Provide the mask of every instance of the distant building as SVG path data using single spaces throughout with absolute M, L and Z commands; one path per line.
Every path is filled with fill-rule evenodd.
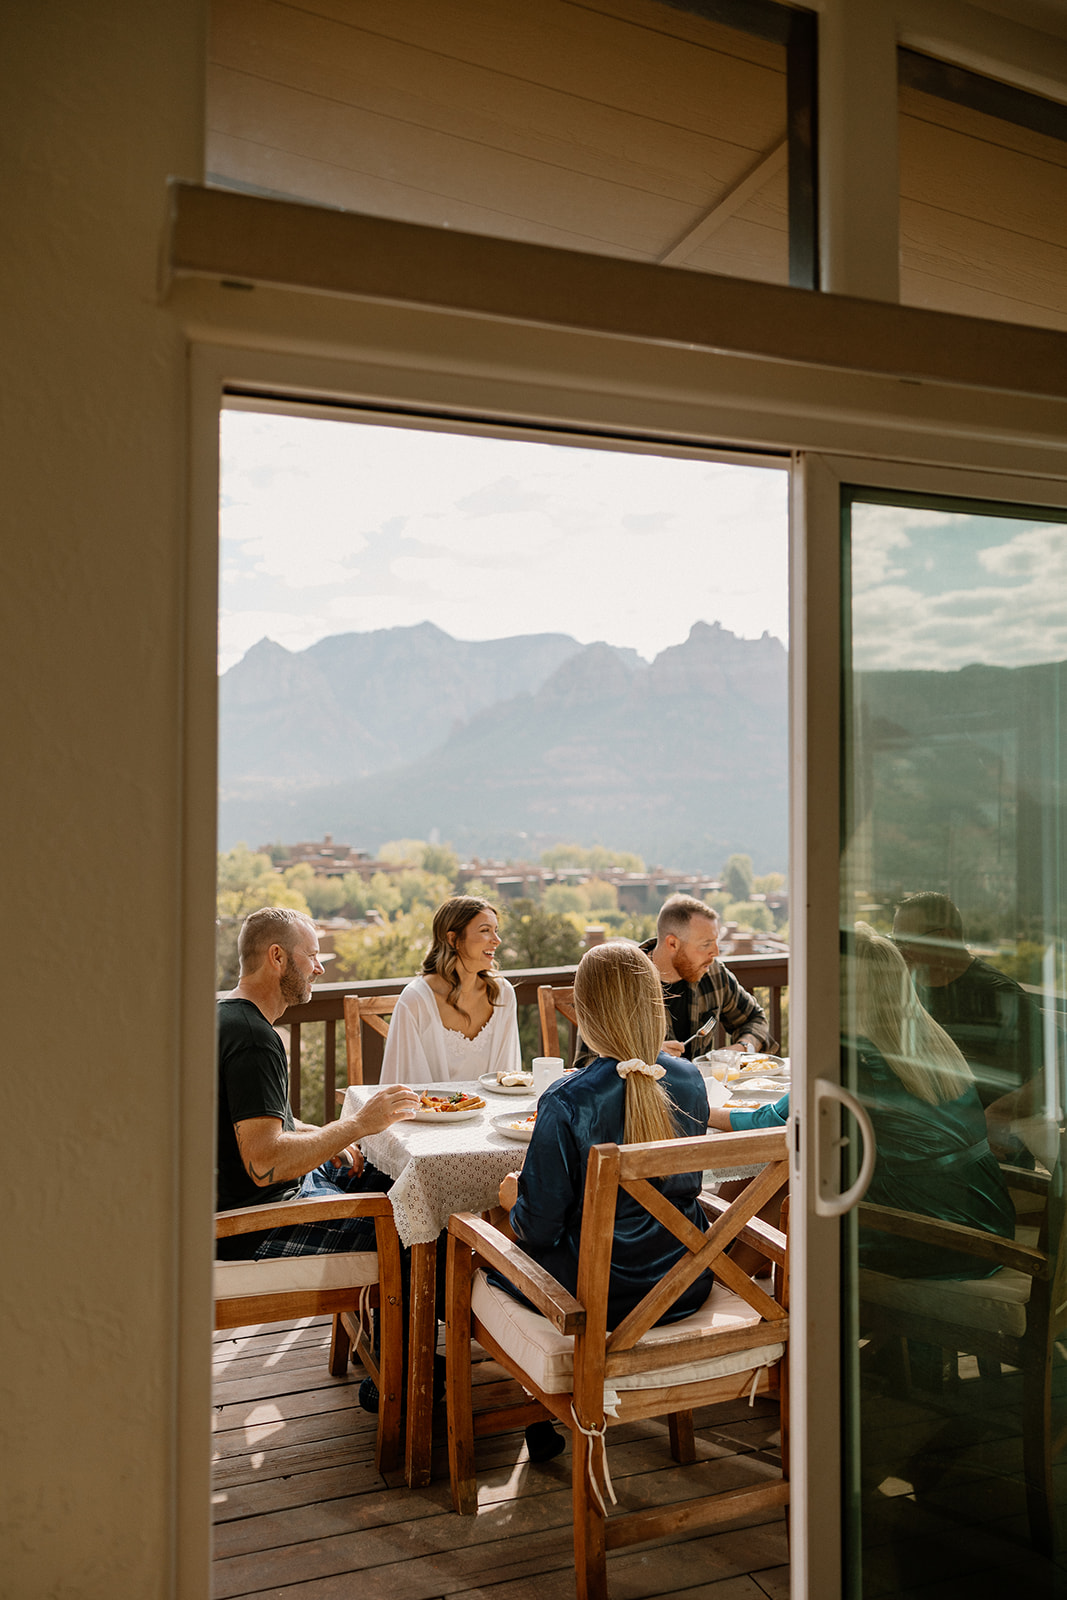
M 298 865 L 310 865 L 316 874 L 322 876 L 342 876 L 351 871 L 357 871 L 366 876 L 379 864 L 373 862 L 370 852 L 352 847 L 346 844 L 334 844 L 333 835 L 326 833 L 322 842 L 304 842 L 283 846 L 261 846 L 262 853 L 269 854 L 279 871 Z

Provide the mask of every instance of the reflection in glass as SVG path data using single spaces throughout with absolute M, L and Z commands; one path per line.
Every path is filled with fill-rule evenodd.
M 1061 727 L 1067 689 L 1067 527 L 1060 513 L 845 491 L 846 640 L 842 885 L 844 1080 L 870 1112 L 879 1151 L 865 1204 L 846 1223 L 846 1358 L 853 1380 L 847 1410 L 853 1450 L 849 1583 L 853 1595 L 964 1597 L 1067 1593 L 1055 1463 L 1066 1418 L 1062 1222 L 1067 836 Z

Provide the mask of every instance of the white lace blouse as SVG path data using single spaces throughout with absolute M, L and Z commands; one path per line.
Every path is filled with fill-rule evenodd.
M 408 984 L 400 995 L 388 1029 L 381 1076 L 381 1083 L 419 1083 L 475 1080 L 483 1074 L 521 1070 L 515 991 L 505 978 L 497 976 L 501 994 L 490 1019 L 473 1040 L 443 1025 L 434 993 L 421 975 Z

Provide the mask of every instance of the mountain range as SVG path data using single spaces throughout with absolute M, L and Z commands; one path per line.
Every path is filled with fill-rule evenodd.
M 388 838 L 440 836 L 464 855 L 531 857 L 560 840 L 632 850 L 661 866 L 714 871 L 736 850 L 751 855 L 757 872 L 785 867 L 787 837 L 787 654 L 775 637 L 743 640 L 717 624 L 699 622 L 684 641 L 646 662 L 634 651 L 549 633 L 473 643 L 458 641 L 431 624 L 330 637 L 296 654 L 265 638 L 220 679 L 220 847 L 333 836 L 372 851 Z

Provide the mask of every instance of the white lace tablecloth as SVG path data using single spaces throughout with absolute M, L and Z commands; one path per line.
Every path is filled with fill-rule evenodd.
M 500 1180 L 510 1172 L 521 1168 L 527 1144 L 507 1139 L 491 1126 L 491 1118 L 504 1114 L 522 1118 L 534 1109 L 534 1097 L 487 1095 L 477 1083 L 450 1083 L 446 1088 L 481 1094 L 488 1104 L 476 1119 L 453 1122 L 399 1121 L 383 1132 L 360 1140 L 360 1146 L 368 1160 L 395 1180 L 390 1195 L 398 1235 L 405 1246 L 432 1243 L 445 1228 L 453 1211 L 484 1211 L 497 1204 Z M 378 1090 L 372 1084 L 348 1087 L 342 1114 L 350 1115 Z M 442 1085 L 428 1086 L 438 1092 Z

